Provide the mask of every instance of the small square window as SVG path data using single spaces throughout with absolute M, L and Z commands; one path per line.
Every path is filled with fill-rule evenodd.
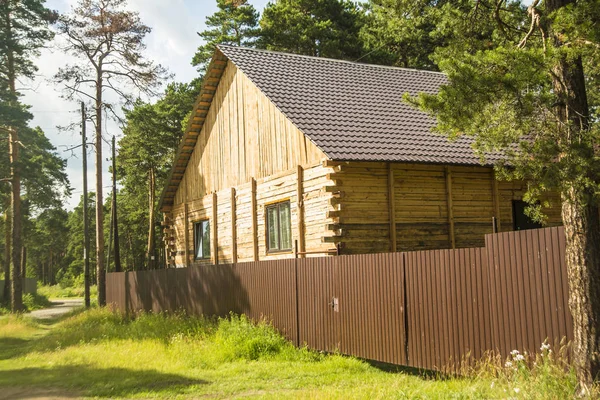
M 206 259 L 210 258 L 210 225 L 208 220 L 205 220 L 194 223 L 194 249 L 195 259 Z
M 520 230 L 535 229 L 542 228 L 541 224 L 532 220 L 526 213 L 526 209 L 529 205 L 525 201 L 519 200 L 513 200 L 512 204 L 513 210 L 513 230 Z
M 288 251 L 292 249 L 291 220 L 290 202 L 288 201 L 273 204 L 266 207 L 267 231 L 267 252 L 273 252 Z

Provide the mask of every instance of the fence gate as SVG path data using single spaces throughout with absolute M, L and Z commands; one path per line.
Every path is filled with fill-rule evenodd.
M 404 267 L 402 253 L 385 253 L 387 254 L 345 256 L 316 259 L 297 259 L 298 276 L 299 332 L 300 344 L 305 343 L 312 348 L 325 351 L 338 351 L 342 353 L 389 363 L 407 364 L 406 348 L 407 344 L 405 312 Z

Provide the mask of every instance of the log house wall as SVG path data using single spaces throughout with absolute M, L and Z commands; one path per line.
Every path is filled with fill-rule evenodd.
M 331 177 L 341 198 L 341 209 L 336 215 L 335 223 L 339 231 L 336 241 L 344 244 L 341 251 L 345 254 L 373 253 L 390 251 L 394 248 L 398 251 L 452 248 L 454 243 L 454 248 L 478 247 L 484 245 L 484 235 L 492 232 L 492 217 L 497 216 L 501 232 L 513 230 L 512 200 L 521 200 L 526 190 L 525 183 L 516 181 L 495 181 L 493 169 L 489 167 L 467 166 L 451 166 L 418 164 L 327 161 L 327 165 L 339 167 Z M 549 196 L 552 208 L 544 210 L 548 218 L 547 226 L 561 225 L 559 196 Z M 396 224 L 396 241 L 394 246 L 391 226 Z M 390 213 L 390 198 L 393 199 L 393 218 Z

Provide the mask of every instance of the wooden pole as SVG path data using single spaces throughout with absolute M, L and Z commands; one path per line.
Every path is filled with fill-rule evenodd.
M 82 153 L 83 175 L 83 214 L 84 236 L 84 299 L 85 305 L 88 309 L 90 306 L 90 253 L 89 221 L 88 216 L 88 203 L 87 180 L 87 145 L 86 130 L 85 107 L 83 101 L 81 104 L 82 130 Z
M 184 247 L 185 261 L 184 265 L 188 268 L 190 263 L 189 242 L 189 223 L 188 218 L 189 208 L 187 203 L 184 203 Z
M 113 228 L 112 226 L 114 245 L 114 254 L 113 256 L 115 268 L 115 272 L 122 272 L 120 257 L 119 234 L 118 231 L 117 206 L 117 199 L 116 178 L 117 174 L 116 169 L 116 140 L 114 135 L 112 141 L 112 184 L 113 188 L 112 209 L 112 217 Z
M 212 226 L 213 224 L 212 231 L 212 236 L 213 236 L 212 240 L 213 262 L 216 266 L 219 262 L 218 257 L 218 237 L 217 214 L 217 204 L 218 198 L 216 192 L 213 192 L 212 199 Z
M 232 263 L 237 263 L 237 229 L 236 222 L 237 224 L 236 205 L 236 190 L 233 186 L 231 189 L 231 221 L 232 243 Z
M 446 165 L 445 169 L 446 183 L 446 195 L 448 215 L 449 233 L 449 237 L 451 248 L 454 249 L 456 248 L 455 236 L 454 221 L 453 209 L 452 188 L 452 177 L 450 167 Z
M 298 165 L 297 168 L 297 207 L 298 229 L 298 248 L 297 250 L 301 253 L 301 257 L 304 257 L 304 252 L 306 251 L 305 244 L 305 219 L 303 195 L 303 183 L 304 171 L 302 166 Z
M 258 261 L 259 259 L 258 245 L 257 208 L 257 201 L 256 196 L 257 186 L 256 179 L 252 178 L 251 183 L 251 201 L 252 223 L 253 247 L 253 255 L 254 261 Z
M 396 223 L 395 216 L 395 201 L 394 174 L 392 166 L 392 163 L 388 163 L 388 201 L 390 228 L 390 249 L 393 253 L 397 251 Z
M 498 232 L 502 231 L 501 230 L 500 211 L 500 203 L 498 186 L 498 182 L 495 175 L 494 171 L 492 169 L 492 195 L 494 211 L 494 215 L 496 224 L 495 225 Z

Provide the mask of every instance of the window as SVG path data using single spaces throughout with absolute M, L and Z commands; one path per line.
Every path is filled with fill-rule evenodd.
M 195 259 L 206 259 L 210 258 L 210 226 L 208 220 L 205 220 L 194 223 L 194 247 Z
M 267 251 L 271 252 L 288 251 L 292 249 L 291 222 L 290 201 L 273 204 L 266 207 L 267 231 Z
M 520 200 L 513 200 L 512 204 L 513 208 L 513 229 L 516 230 L 537 229 L 542 227 L 542 225 L 538 223 L 533 221 L 530 217 L 525 214 L 525 210 L 529 204 L 524 201 Z

